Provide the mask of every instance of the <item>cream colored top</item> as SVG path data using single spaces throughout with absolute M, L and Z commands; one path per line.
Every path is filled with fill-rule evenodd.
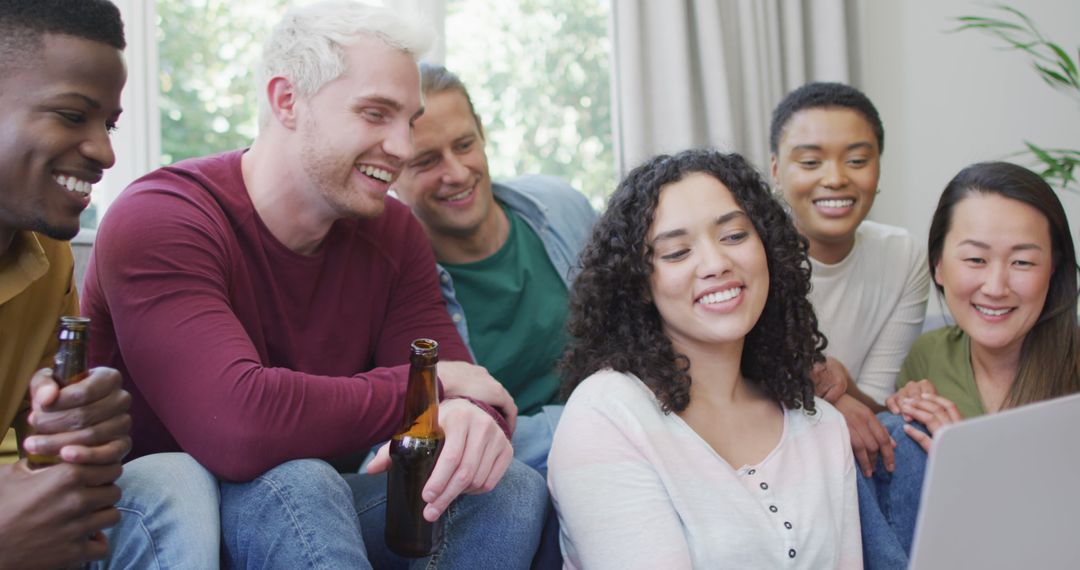
M 904 229 L 864 220 L 857 230 L 855 246 L 845 259 L 836 264 L 827 265 L 811 259 L 812 270 L 810 299 L 817 315 L 819 328 L 829 341 L 825 353 L 842 362 L 859 388 L 880 403 L 895 391 L 895 379 L 912 344 L 921 332 L 925 314 L 930 282 L 926 253 Z
M 799 409 L 785 411 L 783 437 L 765 459 L 754 465 L 731 466 L 676 414 L 663 414 L 653 393 L 637 377 L 607 370 L 593 374 L 577 387 L 567 404 L 555 434 L 549 460 L 549 487 L 561 521 L 560 540 L 566 568 L 604 569 L 759 568 L 862 568 L 862 552 L 854 462 L 844 416 L 823 400 L 814 400 L 818 412 L 812 416 Z

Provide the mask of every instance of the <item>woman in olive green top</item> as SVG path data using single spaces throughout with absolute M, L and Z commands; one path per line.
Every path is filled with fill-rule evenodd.
M 960 326 L 952 325 L 928 332 L 919 337 L 913 346 L 898 375 L 897 387 L 903 394 L 893 398 L 891 411 L 899 415 L 902 401 L 911 407 L 917 408 L 916 404 L 905 399 L 920 398 L 922 393 L 935 393 L 954 404 L 960 418 L 975 417 L 986 413 L 974 376 L 972 367 L 970 338 Z
M 860 505 L 867 567 L 884 566 L 883 558 L 897 564 L 897 554 L 881 536 L 893 531 L 905 557 L 910 548 L 926 459 L 934 434 L 944 426 L 968 418 L 1080 391 L 1080 328 L 1077 323 L 1077 267 L 1075 250 L 1065 212 L 1053 190 L 1036 174 L 1020 166 L 1002 162 L 978 163 L 962 170 L 945 188 L 931 222 L 927 249 L 931 274 L 957 325 L 928 332 L 915 341 L 897 379 L 898 391 L 885 402 L 891 412 L 900 416 L 880 416 L 896 441 L 896 471 L 890 477 L 876 476 L 862 482 L 874 486 L 879 504 Z
M 1007 162 L 976 164 L 960 172 L 947 187 L 932 218 L 928 248 L 932 275 L 957 325 L 928 333 L 916 342 L 898 377 L 898 392 L 887 401 L 891 411 L 924 424 L 931 433 L 958 420 L 1080 391 L 1077 310 L 1077 266 L 1074 246 L 1064 209 L 1050 186 L 1033 172 Z M 909 427 L 907 431 L 928 451 L 931 438 Z

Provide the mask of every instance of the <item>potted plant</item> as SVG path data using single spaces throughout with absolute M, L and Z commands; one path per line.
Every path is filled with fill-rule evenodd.
M 1000 4 L 993 7 L 1000 17 L 964 16 L 956 18 L 959 25 L 953 31 L 974 30 L 989 34 L 1000 40 L 1006 49 L 1021 51 L 1030 57 L 1032 66 L 1045 83 L 1080 102 L 1080 74 L 1078 70 L 1080 49 L 1075 60 L 1058 44 L 1046 37 L 1026 14 L 1011 6 Z M 1077 168 L 1080 163 L 1080 150 L 1043 147 L 1029 141 L 1024 141 L 1027 150 L 1016 153 L 1029 155 L 1034 161 L 1036 170 L 1053 186 L 1077 191 Z

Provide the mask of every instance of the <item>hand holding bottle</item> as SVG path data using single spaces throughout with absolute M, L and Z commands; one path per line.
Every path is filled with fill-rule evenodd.
M 514 457 L 510 442 L 494 420 L 483 410 L 466 400 L 461 399 L 443 402 L 440 412 L 440 418 L 447 438 L 435 468 L 424 490 L 424 498 L 428 505 L 424 511 L 424 519 L 431 521 L 436 520 L 459 494 L 478 494 L 492 490 L 505 473 Z M 367 467 L 368 473 L 375 474 L 386 470 L 390 463 L 388 443 L 380 449 Z
M 50 369 L 39 370 L 30 381 L 31 410 L 28 422 L 34 433 L 22 443 L 27 451 L 34 454 L 57 455 L 69 462 L 101 465 L 120 462 L 131 449 L 130 429 L 131 419 L 127 412 L 131 403 L 131 395 L 121 388 L 121 376 L 115 369 L 100 367 L 91 370 L 89 375 L 78 383 L 62 388 L 54 380 Z

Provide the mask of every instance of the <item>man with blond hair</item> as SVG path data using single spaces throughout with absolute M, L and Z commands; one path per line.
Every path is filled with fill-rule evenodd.
M 93 360 L 119 368 L 133 396 L 133 456 L 192 458 L 184 467 L 187 480 L 211 482 L 199 499 L 219 499 L 222 552 L 227 565 L 254 567 L 381 567 L 403 563 L 383 542 L 387 455 L 385 446 L 363 474 L 340 476 L 325 460 L 383 442 L 402 427 L 409 342 L 423 336 L 440 342 L 441 420 L 446 442 L 424 493 L 426 519 L 446 518 L 446 539 L 431 559 L 449 567 L 527 567 L 537 546 L 547 496 L 543 479 L 514 460 L 508 436 L 517 412 L 508 393 L 471 359 L 442 305 L 430 246 L 406 207 L 385 195 L 412 150 L 411 125 L 422 112 L 416 56 L 427 48 L 428 36 L 389 11 L 346 0 L 327 0 L 291 9 L 271 34 L 260 71 L 260 132 L 250 148 L 189 160 L 156 171 L 133 183 L 113 205 L 98 233 L 82 307 L 95 320 Z

